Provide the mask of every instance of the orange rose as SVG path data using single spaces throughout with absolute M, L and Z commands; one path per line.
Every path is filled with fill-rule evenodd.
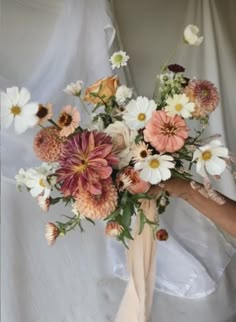
M 109 76 L 111 77 L 106 77 L 97 81 L 96 83 L 91 86 L 87 88 L 83 100 L 94 105 L 105 102 L 106 104 L 111 98 L 111 97 L 115 95 L 117 87 L 118 87 L 119 83 L 118 76 Z M 92 95 L 92 93 L 96 93 L 99 96 L 99 97 L 97 97 Z M 103 98 L 101 99 L 102 98 L 98 98 L 101 97 Z

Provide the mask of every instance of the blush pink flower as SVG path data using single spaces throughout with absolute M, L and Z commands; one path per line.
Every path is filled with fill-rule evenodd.
M 101 193 L 98 195 L 91 194 L 88 190 L 83 190 L 78 193 L 75 199 L 75 209 L 83 216 L 93 219 L 104 219 L 109 215 L 116 209 L 117 203 L 118 195 L 116 187 L 112 183 L 111 177 L 107 179 L 102 181 L 101 184 Z
M 217 89 L 214 85 L 214 84 L 209 81 L 205 80 L 194 80 L 190 82 L 189 82 L 188 86 L 185 87 L 184 92 L 188 97 L 190 101 L 195 103 L 195 109 L 193 113 L 192 114 L 193 117 L 200 118 L 204 117 L 209 113 L 215 110 L 219 102 L 219 95 Z
M 66 197 L 70 195 L 75 196 L 80 192 L 87 190 L 92 194 L 97 195 L 101 194 L 102 190 L 102 181 L 108 178 L 112 172 L 112 166 L 117 164 L 119 160 L 112 151 L 113 146 L 112 145 L 111 137 L 107 136 L 106 134 L 94 131 L 90 132 L 86 131 L 76 134 L 65 143 L 62 153 L 59 159 L 60 168 L 56 172 L 58 176 L 57 180 L 61 185 L 61 190 Z
M 68 105 L 64 107 L 61 112 L 59 118 L 57 122 L 58 126 L 63 129 L 60 132 L 60 136 L 64 136 L 67 137 L 74 132 L 77 127 L 78 127 L 80 120 L 80 114 L 76 107 L 73 107 L 69 105 Z
M 121 191 L 121 186 L 125 184 L 124 183 L 122 180 L 123 177 L 127 178 L 129 181 L 129 183 L 126 188 L 131 194 L 146 193 L 150 187 L 150 183 L 144 181 L 140 178 L 139 173 L 138 171 L 131 167 L 127 167 L 119 174 L 118 174 L 116 182 L 117 182 L 117 185 Z
M 167 115 L 165 111 L 154 111 L 150 120 L 147 124 L 144 133 L 144 137 L 145 141 L 150 142 L 155 149 L 161 153 L 168 152 L 172 153 L 179 150 L 183 147 L 185 140 L 188 136 L 188 132 L 189 130 L 184 120 L 180 116 L 176 115 L 173 117 Z
M 124 229 L 123 226 L 122 226 L 117 222 L 111 221 L 106 224 L 105 231 L 106 235 L 113 237 L 117 237 L 120 236 Z

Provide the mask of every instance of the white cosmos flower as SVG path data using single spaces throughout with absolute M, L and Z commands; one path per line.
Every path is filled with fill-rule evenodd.
M 203 177 L 207 177 L 207 173 L 211 175 L 218 175 L 222 174 L 226 167 L 226 161 L 223 159 L 227 159 L 229 157 L 229 153 L 227 148 L 222 146 L 222 143 L 218 140 L 214 140 L 209 143 L 201 147 L 194 152 L 192 161 L 197 161 L 196 166 L 196 171 Z
M 127 65 L 127 61 L 128 61 L 130 57 L 127 55 L 125 51 L 119 51 L 117 52 L 116 52 L 111 56 L 110 61 L 112 65 L 112 69 L 119 68 Z
M 167 104 L 164 108 L 164 109 L 167 113 L 167 115 L 172 116 L 179 115 L 183 117 L 184 118 L 188 118 L 192 116 L 192 114 L 191 114 L 194 110 L 195 109 L 195 105 L 193 102 L 189 102 L 189 98 L 185 95 L 187 94 L 174 94 L 173 99 L 172 97 L 168 97 L 167 101 L 166 99 L 166 104 Z
M 23 187 L 26 186 L 27 178 L 28 180 L 28 175 L 27 171 L 26 171 L 22 168 L 17 172 L 19 173 L 15 176 L 16 184 L 16 185 L 19 190 Z
M 74 83 L 72 83 L 68 84 L 64 90 L 64 92 L 65 92 L 70 95 L 75 96 L 80 96 L 81 92 L 83 88 L 83 82 L 80 80 L 79 80 Z
M 148 157 L 145 161 L 141 162 L 137 162 L 133 167 L 137 170 L 141 170 L 140 173 L 140 178 L 143 180 L 152 184 L 157 184 L 161 182 L 161 181 L 165 181 L 169 179 L 171 177 L 171 173 L 170 169 L 175 167 L 175 164 L 173 162 L 173 157 L 172 157 L 168 155 L 153 155 Z
M 120 86 L 119 86 L 116 92 L 115 97 L 118 104 L 122 104 L 126 102 L 126 100 L 131 98 L 133 93 L 132 89 L 127 87 L 128 86 L 122 85 Z
M 38 103 L 33 102 L 29 102 L 31 96 L 29 91 L 25 88 L 23 88 L 19 91 L 18 87 L 14 87 L 10 88 L 7 88 L 6 93 L 1 91 L 1 118 L 3 126 L 7 129 L 14 121 L 14 126 L 16 133 L 20 134 L 26 131 L 27 129 L 36 125 L 38 121 L 36 114 L 38 111 Z
M 123 119 L 124 119 L 128 127 L 133 130 L 143 129 L 152 116 L 153 111 L 155 111 L 157 106 L 154 100 L 150 100 L 146 97 L 141 97 L 141 96 L 136 99 L 137 100 L 132 100 L 127 104 L 125 112 L 123 115 Z
M 199 28 L 195 25 L 190 24 L 190 25 L 187 26 L 184 31 L 184 38 L 185 42 L 189 44 L 189 45 L 198 46 L 202 43 L 203 39 L 203 36 L 199 37 Z
M 40 173 L 35 169 L 29 169 L 28 172 L 29 176 L 27 179 L 26 184 L 27 186 L 30 190 L 31 195 L 34 197 L 36 197 L 40 195 L 44 197 L 44 198 L 48 198 L 50 196 L 51 188 L 51 187 L 47 180 L 47 176 L 44 174 Z

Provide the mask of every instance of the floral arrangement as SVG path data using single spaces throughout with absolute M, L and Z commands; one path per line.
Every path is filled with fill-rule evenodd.
M 81 80 L 67 86 L 64 91 L 79 98 L 80 104 L 90 116 L 91 122 L 83 129 L 81 125 L 81 114 L 77 108 L 69 105 L 62 108 L 58 116 L 53 115 L 53 104 L 45 103 L 31 102 L 30 92 L 24 88 L 12 87 L 1 93 L 2 113 L 2 124 L 7 127 L 14 123 L 15 131 L 19 134 L 36 125 L 41 128 L 34 138 L 33 147 L 36 156 L 43 162 L 41 166 L 28 169 L 20 169 L 15 178 L 19 189 L 26 188 L 37 201 L 43 211 L 47 212 L 52 205 L 62 202 L 69 206 L 72 214 L 65 216 L 66 220 L 47 223 L 45 236 L 50 246 L 59 237 L 78 227 L 83 231 L 83 221 L 106 220 L 105 233 L 118 239 L 127 245 L 127 239 L 132 239 L 132 216 L 140 216 L 140 234 L 145 224 L 150 225 L 155 239 L 164 240 L 168 237 L 167 232 L 159 227 L 159 221 L 150 221 L 145 215 L 141 206 L 142 199 L 153 199 L 147 192 L 152 185 L 161 184 L 172 177 L 180 177 L 190 181 L 193 173 L 191 166 L 195 165 L 196 172 L 203 177 L 206 190 L 213 199 L 217 197 L 211 188 L 210 177 L 220 178 L 230 160 L 229 150 L 222 145 L 217 136 L 203 139 L 210 115 L 218 105 L 219 95 L 215 86 L 208 80 L 189 79 L 184 75 L 185 69 L 181 66 L 173 64 L 163 66 L 157 80 L 157 84 L 153 100 L 142 96 L 134 98 L 132 89 L 119 83 L 118 76 L 105 77 L 89 87 L 85 87 Z M 187 44 L 199 46 L 204 38 L 198 36 L 199 31 L 196 26 L 190 25 L 185 28 L 184 39 Z M 127 65 L 129 57 L 123 50 L 113 54 L 110 60 L 112 69 L 119 68 Z M 169 194 L 163 191 L 156 201 L 156 206 L 160 214 L 169 203 Z M 193 119 L 199 122 L 200 130 L 196 130 L 194 135 L 190 135 L 189 125 Z

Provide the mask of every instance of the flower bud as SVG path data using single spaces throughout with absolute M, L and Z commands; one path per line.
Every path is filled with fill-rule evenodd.
M 166 241 L 168 238 L 168 233 L 165 229 L 161 229 L 157 231 L 156 234 L 156 239 L 162 241 Z

